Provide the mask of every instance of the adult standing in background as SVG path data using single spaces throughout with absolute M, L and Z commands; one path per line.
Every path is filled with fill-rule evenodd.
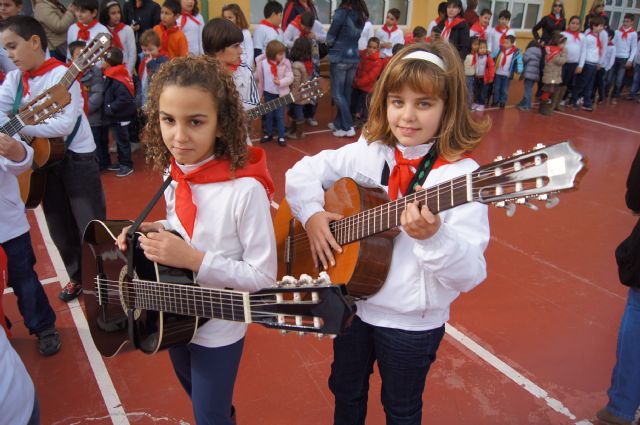
M 471 49 L 470 40 L 470 28 L 463 17 L 464 11 L 461 0 L 448 0 L 446 8 L 446 17 L 438 23 L 437 27 L 441 30 L 441 38 L 450 42 L 458 51 L 463 61 L 469 53 Z
M 352 85 L 360 58 L 358 47 L 358 41 L 369 15 L 367 6 L 363 0 L 342 0 L 335 12 L 327 35 L 326 42 L 329 48 L 328 56 L 330 64 L 330 74 L 331 90 L 334 102 L 337 108 L 337 113 L 334 122 L 328 125 L 333 130 L 333 135 L 337 137 L 352 137 L 356 135 L 353 125 L 350 109 Z
M 479 16 L 476 11 L 477 6 L 478 4 L 478 0 L 467 0 L 467 7 L 464 13 L 464 18 L 470 28 L 477 22 L 479 21 Z
M 57 0 L 36 0 L 34 11 L 34 18 L 43 25 L 48 42 L 48 48 L 51 56 L 56 58 L 62 62 L 66 61 L 67 44 L 66 44 L 68 28 L 75 22 L 75 6 L 72 4 L 67 8 Z
M 140 53 L 139 38 L 140 34 L 149 29 L 151 29 L 160 23 L 160 5 L 152 0 L 128 0 L 124 3 L 123 12 L 123 22 L 126 24 L 131 26 L 135 34 L 137 50 Z
M 561 0 L 555 0 L 552 4 L 552 8 L 550 13 L 542 18 L 531 30 L 535 40 L 543 45 L 547 45 L 551 39 L 552 35 L 554 31 L 563 32 L 566 28 L 566 21 L 564 7 Z M 542 29 L 542 35 L 539 34 L 540 29 Z
M 584 26 L 584 31 L 590 28 L 590 22 L 593 17 L 598 16 L 602 16 L 605 22 L 604 27 L 605 31 L 609 26 L 609 19 L 608 15 L 604 11 L 605 5 L 604 0 L 594 0 L 588 13 L 585 17 Z
M 318 19 L 318 15 L 317 10 L 312 0 L 287 0 L 287 1 L 284 7 L 283 17 L 282 21 L 281 26 L 283 32 L 285 31 L 287 26 L 295 19 L 295 17 L 307 11 L 312 12 L 316 21 Z

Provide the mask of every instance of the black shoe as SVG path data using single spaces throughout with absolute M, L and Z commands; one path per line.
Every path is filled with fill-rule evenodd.
M 120 165 L 118 164 L 112 164 L 106 167 L 108 168 L 105 168 L 109 171 L 119 171 L 120 167 Z
M 505 103 L 504 102 L 500 102 L 499 104 L 499 108 L 502 109 L 506 108 L 505 107 Z
M 269 136 L 265 135 L 265 137 L 264 135 L 260 141 L 260 143 L 267 143 L 272 141 L 272 136 Z
M 60 336 L 56 329 L 53 327 L 36 334 L 38 339 L 37 343 L 40 354 L 44 356 L 50 356 L 56 354 L 60 350 L 61 344 Z
M 590 112 L 593 112 L 593 107 L 588 106 L 584 106 L 583 104 L 582 109 L 582 110 Z
M 68 302 L 78 297 L 82 291 L 82 287 L 80 283 L 75 283 L 70 281 L 63 289 L 58 296 L 62 301 Z
M 286 139 L 284 138 L 278 138 L 277 144 L 280 146 L 284 147 L 287 146 Z
M 491 105 L 491 107 L 497 107 L 499 104 L 499 102 L 492 102 Z

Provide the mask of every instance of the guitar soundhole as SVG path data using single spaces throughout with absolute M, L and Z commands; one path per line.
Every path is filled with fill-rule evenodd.
M 140 309 L 134 308 L 132 307 L 135 303 L 135 291 L 130 285 L 131 282 L 127 276 L 128 272 L 128 266 L 124 265 L 120 270 L 119 279 L 119 296 L 121 303 L 122 308 L 125 313 L 132 308 L 133 311 L 133 316 L 134 320 L 139 320 L 141 313 Z M 134 271 L 133 279 L 138 280 L 139 278 L 136 272 Z

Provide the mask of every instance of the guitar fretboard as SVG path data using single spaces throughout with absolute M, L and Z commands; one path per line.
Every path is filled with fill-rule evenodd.
M 471 201 L 470 186 L 468 186 L 467 176 L 462 176 L 396 200 L 342 219 L 331 223 L 330 229 L 339 245 L 344 245 L 393 228 L 400 226 L 400 218 L 407 205 L 416 201 L 422 205 L 426 204 L 430 211 L 435 214 Z
M 247 111 L 247 116 L 252 120 L 277 109 L 280 107 L 288 105 L 294 101 L 293 95 L 290 93 L 286 95 L 265 103 L 259 105 Z

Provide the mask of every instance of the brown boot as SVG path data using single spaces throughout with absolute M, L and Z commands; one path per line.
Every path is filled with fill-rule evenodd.
M 562 86 L 553 94 L 552 101 L 552 109 L 555 110 L 560 111 L 564 111 L 564 105 L 560 104 L 566 92 L 566 86 Z
M 547 116 L 548 116 L 553 114 L 553 110 L 551 100 L 547 100 L 545 101 L 541 99 L 540 102 L 539 110 L 540 114 Z
M 285 134 L 286 138 L 292 139 L 296 139 L 297 138 L 298 128 L 299 122 L 295 121 L 291 121 L 291 125 L 287 132 Z
M 304 130 L 303 126 L 305 121 L 303 120 L 301 121 L 296 121 L 295 124 L 295 138 L 298 139 L 303 139 L 305 136 L 303 129 Z

